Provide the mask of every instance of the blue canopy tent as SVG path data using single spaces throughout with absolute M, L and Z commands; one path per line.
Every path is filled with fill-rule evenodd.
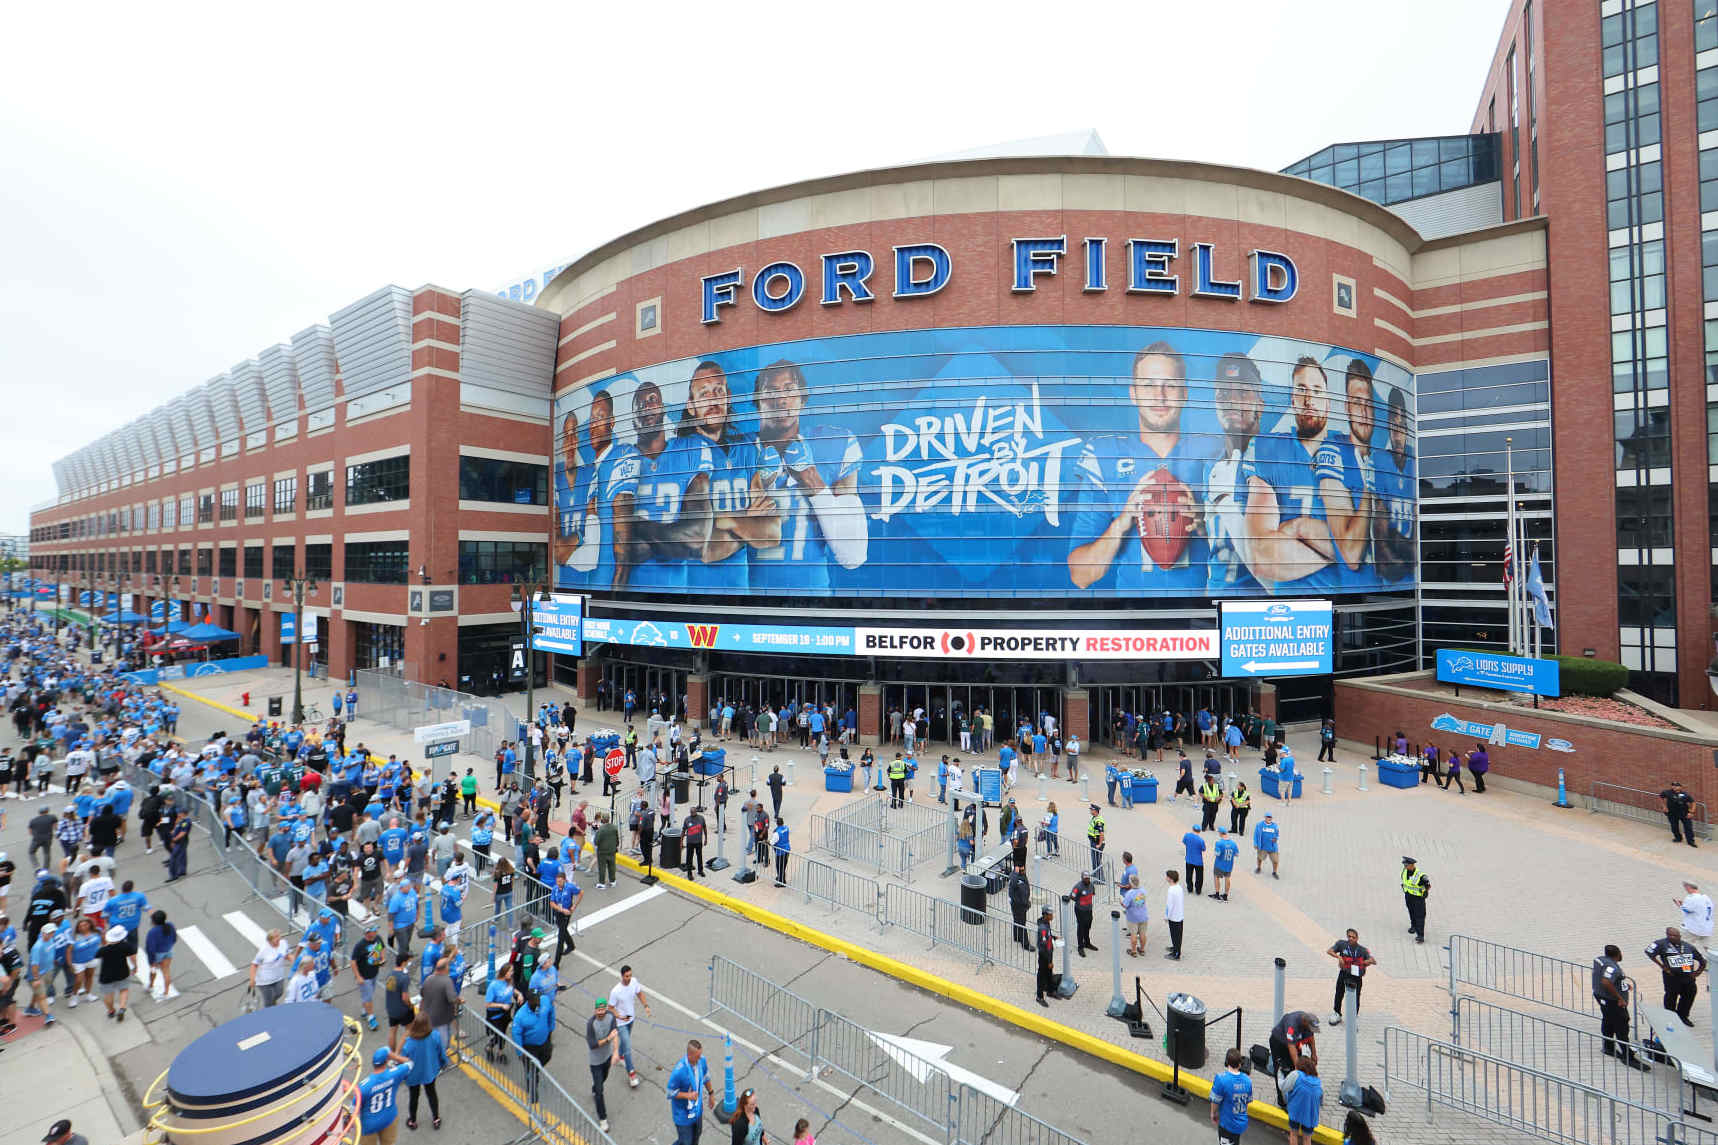
M 118 610 L 103 615 L 99 618 L 103 623 L 114 624 L 134 624 L 147 622 L 148 618 L 127 608 L 126 610 Z
M 181 634 L 193 625 L 181 620 L 169 621 L 165 626 L 151 630 L 158 634 L 174 635 Z
M 240 639 L 240 634 L 211 623 L 203 622 L 183 629 L 177 634 L 185 639 L 209 643 Z

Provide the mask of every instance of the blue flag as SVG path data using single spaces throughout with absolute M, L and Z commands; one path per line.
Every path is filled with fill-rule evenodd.
M 1531 559 L 1526 582 L 1527 591 L 1533 602 L 1536 622 L 1542 627 L 1552 627 L 1552 617 L 1541 570 L 1537 547 L 1535 546 Z

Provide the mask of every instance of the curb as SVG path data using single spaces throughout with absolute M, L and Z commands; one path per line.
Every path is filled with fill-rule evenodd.
M 825 950 L 924 991 L 987 1014 L 1022 1029 L 1159 1082 L 1168 1082 L 1173 1075 L 1171 1067 L 1102 1039 L 887 956 L 830 935 L 771 911 L 660 869 L 653 870 L 659 881 L 685 894 L 785 936 Z M 1288 1130 L 1286 1110 L 1255 1099 L 1248 1108 L 1251 1117 L 1275 1129 Z M 250 722 L 255 715 L 165 683 L 159 686 Z M 1194 1096 L 1208 1101 L 1212 1080 L 1183 1070 L 1180 1083 Z M 1321 1125 L 1314 1132 L 1315 1145 L 1343 1145 L 1339 1131 Z M 617 865 L 641 874 L 646 866 L 624 854 L 616 854 Z M 490 811 L 499 811 L 498 802 L 481 795 L 476 801 Z

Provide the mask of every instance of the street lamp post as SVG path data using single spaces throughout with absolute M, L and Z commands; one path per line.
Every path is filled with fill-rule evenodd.
M 532 638 L 537 629 L 532 620 L 532 602 L 539 599 L 549 600 L 545 586 L 538 583 L 527 583 L 523 585 L 515 584 L 512 590 L 512 602 L 520 613 L 525 646 L 525 672 L 527 684 L 527 715 L 523 747 L 527 776 L 534 779 L 534 749 L 530 729 L 535 724 L 536 716 L 534 698 L 534 650 L 532 646 Z
M 302 666 L 304 645 L 303 606 L 307 593 L 314 593 L 318 587 L 314 577 L 307 576 L 300 568 L 293 577 L 281 578 L 282 588 L 290 593 L 294 608 L 294 643 L 293 648 L 294 670 L 294 699 L 292 720 L 295 725 L 302 724 L 304 717 L 302 697 Z
M 89 650 L 93 653 L 95 649 L 97 633 L 96 624 L 96 576 L 93 569 L 86 574 L 89 586 L 87 603 L 88 635 Z

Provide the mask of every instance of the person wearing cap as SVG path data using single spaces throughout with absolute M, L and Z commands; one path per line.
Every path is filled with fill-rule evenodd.
M 360 1145 L 392 1145 L 397 1137 L 397 1095 L 400 1084 L 404 1082 L 410 1071 L 413 1060 L 387 1047 L 377 1047 L 371 1056 L 372 1071 L 358 1083 L 358 1099 Z
M 169 855 L 165 865 L 168 871 L 168 883 L 187 877 L 188 849 L 191 827 L 190 818 L 182 811 L 176 808 L 172 812 L 167 832 L 167 842 Z
M 1273 1073 L 1279 1084 L 1279 1105 L 1282 1078 L 1292 1071 L 1301 1069 L 1305 1063 L 1317 1061 L 1316 1037 L 1320 1024 L 1319 1019 L 1309 1011 L 1289 1011 L 1272 1027 L 1268 1039 L 1273 1065 Z
M 1685 939 L 1696 945 L 1710 945 L 1714 931 L 1714 907 L 1712 899 L 1700 891 L 1696 882 L 1684 881 L 1682 885 L 1685 893 L 1684 898 L 1674 898 L 1672 903 L 1679 908 L 1682 918 L 1680 929 Z
M 390 940 L 399 953 L 410 956 L 412 930 L 417 921 L 419 908 L 418 893 L 409 880 L 401 879 L 387 898 L 386 905 L 391 931 Z
M 378 1025 L 374 1010 L 374 998 L 378 979 L 386 961 L 387 955 L 376 921 L 372 919 L 364 926 L 363 933 L 351 951 L 350 963 L 362 1007 L 369 1029 L 376 1030 Z
M 606 996 L 595 999 L 593 1015 L 588 1019 L 585 1033 L 589 1055 L 589 1064 L 592 1081 L 592 1093 L 600 1129 L 606 1132 L 609 1127 L 604 1087 L 612 1066 L 621 1059 L 618 1028 L 615 1017 L 609 1008 Z
M 27 853 L 31 864 L 37 868 L 45 868 L 50 865 L 52 843 L 57 823 L 49 803 L 44 802 L 39 805 L 37 814 L 29 820 L 27 825 L 30 833 L 30 841 Z
M 1085 957 L 1087 951 L 1098 952 L 1098 947 L 1091 941 L 1091 929 L 1094 915 L 1095 883 L 1091 872 L 1084 872 L 1069 892 L 1075 915 L 1077 939 L 1077 952 L 1080 957 Z
M 1196 895 L 1203 893 L 1206 844 L 1201 835 L 1201 824 L 1194 823 L 1181 839 L 1184 847 L 1185 893 Z
M 509 959 L 515 988 L 522 994 L 529 992 L 530 983 L 536 972 L 541 958 L 541 945 L 547 934 L 542 928 L 534 926 L 516 936 Z
M 384 978 L 382 986 L 386 1014 L 388 1021 L 388 1048 L 397 1050 L 405 1029 L 415 1016 L 415 1009 L 410 999 L 415 989 L 409 954 L 395 953 L 394 965 Z
M 554 886 L 550 892 L 550 906 L 556 926 L 557 948 L 554 961 L 557 968 L 567 953 L 576 948 L 571 932 L 572 919 L 582 899 L 582 889 L 569 879 L 567 868 L 563 865 L 556 873 Z
M 1037 971 L 1035 996 L 1038 1004 L 1047 1008 L 1046 991 L 1055 997 L 1059 983 L 1054 972 L 1054 959 L 1055 937 L 1053 928 L 1051 908 L 1047 905 L 1041 909 L 1036 930 Z
M 72 1121 L 65 1119 L 60 1119 L 51 1125 L 42 1139 L 43 1145 L 89 1145 L 88 1139 L 84 1136 L 73 1131 Z
M 1403 856 L 1400 881 L 1410 922 L 1409 933 L 1415 935 L 1417 944 L 1423 944 L 1425 940 L 1426 902 L 1430 888 L 1430 879 L 1417 869 L 1417 861 L 1414 857 Z
M 1604 946 L 1603 954 L 1592 962 L 1592 994 L 1599 1007 L 1601 1019 L 1600 1033 L 1604 1040 L 1602 1054 L 1622 1060 L 1623 1064 L 1644 1072 L 1650 1072 L 1651 1066 L 1636 1054 L 1630 1036 L 1632 991 L 1634 982 L 1620 967 L 1621 949 L 1613 944 Z
M 1219 901 L 1228 901 L 1232 888 L 1232 870 L 1239 848 L 1235 841 L 1231 838 L 1226 827 L 1217 826 L 1218 838 L 1213 846 L 1214 858 L 1214 890 L 1210 896 Z
M 1685 790 L 1681 781 L 1672 781 L 1668 788 L 1660 792 L 1660 798 L 1664 801 L 1665 813 L 1671 829 L 1673 841 L 1684 842 L 1691 847 L 1696 847 L 1691 817 L 1694 804 L 1693 797 Z
M 55 1019 L 47 1010 L 53 999 L 53 976 L 58 964 L 59 950 L 55 940 L 58 927 L 54 923 L 48 922 L 43 924 L 29 949 L 28 972 L 31 994 L 30 1002 L 23 1013 L 29 1017 L 44 1017 L 46 1024 L 52 1024 Z
M 531 1055 L 541 1066 L 547 1066 L 553 1054 L 552 1036 L 555 1023 L 552 999 L 532 992 L 526 992 L 523 1004 L 515 1011 L 511 1027 L 512 1040 L 521 1053 Z M 544 1070 L 534 1069 L 527 1071 L 527 1097 L 532 1102 L 536 1102 L 540 1075 Z

